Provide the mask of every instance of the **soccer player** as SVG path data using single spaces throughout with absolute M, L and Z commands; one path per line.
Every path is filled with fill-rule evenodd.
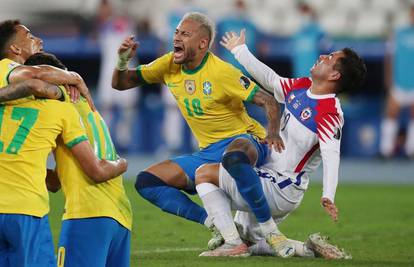
M 233 32 L 226 34 L 223 38 L 221 44 L 226 47 L 256 80 L 269 90 L 273 89 L 275 98 L 285 105 L 280 134 L 287 148 L 281 153 L 270 152 L 267 163 L 256 170 L 262 187 L 269 204 L 273 218 L 278 224 L 291 212 L 298 207 L 308 186 L 310 173 L 314 171 L 322 160 L 323 164 L 323 192 L 321 200 L 321 204 L 335 222 L 338 218 L 338 209 L 334 203 L 334 199 L 338 180 L 338 172 L 340 157 L 340 142 L 344 120 L 339 100 L 335 97 L 337 92 L 361 85 L 366 73 L 366 68 L 361 58 L 352 50 L 348 48 L 325 55 L 321 55 L 318 60 L 311 69 L 311 78 L 290 79 L 281 77 L 261 62 L 250 53 L 245 43 L 245 32 L 241 31 L 240 36 Z M 225 243 L 220 247 L 212 251 L 207 251 L 201 255 L 205 256 L 248 255 L 247 246 L 242 242 L 232 219 L 231 208 L 238 210 L 252 212 L 250 207 L 243 198 L 237 183 L 237 178 L 227 171 L 226 161 L 221 164 L 211 164 L 200 167 L 196 174 L 196 188 L 206 210 L 214 219 L 214 223 L 223 236 Z M 257 220 L 263 236 L 275 251 L 278 256 L 292 256 L 295 249 L 294 244 L 278 231 L 274 232 L 261 222 Z M 273 242 L 273 236 L 278 240 Z
M 74 85 L 72 86 L 78 90 L 71 90 L 71 95 L 72 101 L 77 101 L 79 93 L 85 97 L 93 109 L 95 109 L 90 93 L 82 78 L 79 74 L 62 70 L 49 66 L 22 66 L 26 59 L 33 54 L 43 50 L 42 40 L 34 36 L 27 27 L 21 24 L 19 20 L 7 20 L 0 23 L 0 70 L 2 74 L 5 74 L 0 81 L 0 87 L 31 79 L 39 79 L 54 84 Z M 62 95 L 60 91 L 54 90 L 57 87 L 45 87 L 39 91 L 47 96 L 51 96 L 56 99 L 60 98 Z
M 122 182 L 122 175 L 105 183 L 96 184 L 88 178 L 68 149 L 63 143 L 59 142 L 55 152 L 57 167 L 57 176 L 60 181 L 66 199 L 65 209 L 59 243 L 58 254 L 58 263 L 67 267 L 74 266 L 78 267 L 87 266 L 125 267 L 129 266 L 130 256 L 130 233 L 132 226 L 132 212 L 130 203 L 126 195 Z M 94 145 L 97 157 L 108 160 L 116 160 L 116 152 L 107 127 L 103 119 L 97 111 L 93 112 L 84 98 L 73 105 L 80 115 L 87 131 L 87 138 Z M 54 55 L 43 53 L 37 53 L 28 58 L 24 64 L 29 65 L 39 65 L 44 64 L 67 69 Z M 65 95 L 67 103 L 69 97 Z M 59 184 L 58 180 L 53 184 Z
M 84 129 L 81 124 L 80 117 L 76 110 L 69 104 L 58 101 L 42 99 L 40 100 L 24 99 L 0 105 L 0 155 L 0 201 L 0 266 L 56 266 L 52 239 L 47 214 L 49 210 L 48 195 L 45 183 L 47 154 L 57 145 L 55 141 L 58 135 L 74 155 L 85 172 L 94 182 L 102 182 L 119 175 L 127 169 L 127 162 L 123 159 L 113 162 L 98 159 L 94 154 L 93 149 L 87 140 Z M 16 26 L 18 32 L 25 29 L 14 22 L 8 21 L 0 24 L 0 54 L 10 59 L 1 58 L 0 65 L 1 88 L 10 89 L 22 87 L 49 89 L 53 89 L 52 85 L 39 80 L 33 79 L 7 86 L 8 79 L 14 71 L 13 67 L 20 68 L 13 60 L 21 60 L 21 51 L 38 50 L 41 43 L 25 34 L 15 32 Z M 20 96 L 14 95 L 8 95 L 7 101 Z M 60 71 L 55 73 L 72 76 L 70 73 Z M 55 92 L 61 90 L 55 87 Z
M 112 86 L 120 91 L 145 83 L 165 83 L 176 99 L 179 108 L 199 143 L 200 151 L 161 162 L 151 166 L 138 174 L 135 186 L 140 195 L 164 211 L 210 227 L 212 223 L 204 209 L 189 199 L 181 190 L 195 194 L 195 170 L 204 163 L 220 162 L 222 158 L 229 163 L 229 170 L 235 176 L 239 176 L 241 181 L 249 180 L 251 175 L 256 176 L 252 166 L 263 164 L 267 151 L 266 143 L 279 151 L 284 147 L 279 135 L 279 120 L 278 105 L 272 96 L 268 94 L 231 65 L 221 60 L 210 52 L 209 48 L 213 42 L 215 33 L 213 22 L 204 14 L 194 12 L 185 14 L 175 32 L 173 40 L 174 50 L 149 64 L 139 66 L 135 69 L 128 69 L 128 61 L 135 55 L 137 46 L 132 37 L 126 38 L 118 50 L 119 60 L 113 74 Z M 270 212 L 261 188 L 249 187 L 244 190 L 248 202 L 255 206 L 255 210 L 263 218 L 270 217 Z M 268 121 L 267 135 L 260 124 L 248 116 L 242 101 L 250 101 L 265 108 Z
M 390 158 L 394 155 L 395 149 L 395 143 L 398 134 L 399 122 L 398 122 L 400 110 L 405 107 L 410 108 L 410 119 L 407 128 L 406 138 L 404 148 L 406 156 L 414 159 L 414 75 L 411 74 L 414 67 L 414 45 L 413 41 L 414 35 L 414 4 L 409 9 L 410 17 L 410 24 L 400 28 L 394 33 L 393 39 L 390 42 L 391 51 L 388 51 L 385 58 L 385 84 L 388 90 L 387 98 L 384 117 L 381 123 L 380 154 L 385 158 Z

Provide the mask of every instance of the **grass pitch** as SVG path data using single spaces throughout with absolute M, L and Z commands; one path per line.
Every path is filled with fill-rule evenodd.
M 241 266 L 245 267 L 256 266 L 264 267 L 269 266 L 397 266 L 414 266 L 414 185 L 353 185 L 349 184 L 339 185 L 336 198 L 336 203 L 340 211 L 338 223 L 333 223 L 320 206 L 321 186 L 317 184 L 309 188 L 300 207 L 281 224 L 280 228 L 290 239 L 305 240 L 309 233 L 320 232 L 330 236 L 332 242 L 344 248 L 352 254 L 353 259 L 346 261 L 328 261 L 321 259 L 303 259 L 299 258 L 283 259 L 271 257 L 227 258 L 199 258 L 198 254 L 204 250 L 210 234 L 206 229 L 199 225 L 171 215 L 164 213 L 141 198 L 135 191 L 131 181 L 125 181 L 125 186 L 133 207 L 134 217 L 134 224 L 131 247 L 131 266 L 154 267 L 219 267 Z M 55 241 L 57 242 L 60 226 L 60 220 L 63 209 L 63 198 L 61 193 L 51 194 L 51 204 L 50 221 Z

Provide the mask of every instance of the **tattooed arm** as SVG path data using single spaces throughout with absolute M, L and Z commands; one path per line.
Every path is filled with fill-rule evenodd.
M 268 93 L 263 90 L 265 89 L 259 89 L 254 96 L 252 102 L 253 103 L 264 108 L 266 116 L 268 123 L 267 135 L 264 142 L 268 144 L 269 148 L 273 147 L 276 151 L 280 152 L 285 149 L 283 141 L 279 135 L 280 127 L 280 110 L 279 105 L 276 101 L 275 98 Z
M 26 97 L 32 95 L 39 97 L 53 99 L 60 99 L 64 96 L 61 90 L 58 86 L 47 83 L 37 79 L 30 79 L 25 81 L 16 83 L 14 84 L 10 84 L 6 87 L 0 88 L 0 103 Z

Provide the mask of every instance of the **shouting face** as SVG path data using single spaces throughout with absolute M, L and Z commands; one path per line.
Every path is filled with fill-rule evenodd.
M 179 64 L 184 64 L 188 63 L 192 61 L 203 51 L 208 47 L 208 38 L 203 32 L 200 26 L 200 23 L 191 19 L 187 19 L 182 21 L 178 26 L 175 32 L 173 40 L 173 45 L 174 49 L 173 51 L 174 63 Z

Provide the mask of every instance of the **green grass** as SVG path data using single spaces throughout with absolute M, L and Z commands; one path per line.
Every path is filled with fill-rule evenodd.
M 131 266 L 154 267 L 158 266 L 177 267 L 244 266 L 242 267 L 261 266 L 414 266 L 414 185 L 340 185 L 337 193 L 336 202 L 340 212 L 339 223 L 333 223 L 318 204 L 321 193 L 321 185 L 315 185 L 308 190 L 301 206 L 282 223 L 280 229 L 291 238 L 301 240 L 306 240 L 308 233 L 321 232 L 330 236 L 332 242 L 344 248 L 352 254 L 354 260 L 346 261 L 328 261 L 321 259 L 303 259 L 299 258 L 283 259 L 268 257 L 252 257 L 243 259 L 231 258 L 199 258 L 198 255 L 205 247 L 210 235 L 206 229 L 199 225 L 165 213 L 145 201 L 137 195 L 131 182 L 125 182 L 126 189 L 132 204 L 134 215 L 134 223 L 131 248 Z M 60 225 L 60 218 L 63 208 L 63 199 L 61 193 L 51 195 L 51 206 L 50 221 L 55 240 L 57 241 Z

